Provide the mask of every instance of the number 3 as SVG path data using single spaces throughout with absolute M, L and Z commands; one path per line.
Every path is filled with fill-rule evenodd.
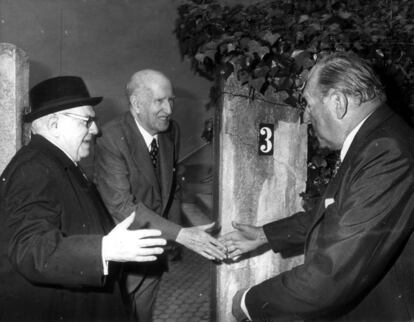
M 269 127 L 262 127 L 260 130 L 260 134 L 264 140 L 264 144 L 260 145 L 260 151 L 265 154 L 269 153 L 273 148 L 273 144 L 272 140 L 273 132 Z

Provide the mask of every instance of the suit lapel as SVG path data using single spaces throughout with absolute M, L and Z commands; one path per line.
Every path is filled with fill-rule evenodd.
M 126 142 L 131 152 L 132 158 L 136 166 L 136 169 L 142 173 L 149 183 L 156 187 L 157 187 L 156 191 L 160 192 L 160 186 L 155 173 L 144 138 L 142 136 L 135 122 L 135 121 L 130 113 L 126 113 L 124 117 L 124 122 L 125 128 L 124 135 L 127 142 Z
M 335 177 L 332 178 L 319 202 L 315 218 L 308 233 L 305 247 L 305 251 L 310 240 L 312 232 L 322 218 L 326 211 L 325 204 L 325 200 L 332 198 L 334 201 L 344 174 L 349 167 L 352 167 L 352 162 L 360 151 L 360 146 L 364 144 L 369 134 L 382 123 L 387 119 L 393 115 L 393 113 L 386 105 L 382 105 L 366 120 L 356 135 Z
M 372 131 L 379 127 L 380 125 L 394 114 L 386 105 L 382 105 L 375 111 L 370 116 L 365 122 L 360 129 L 356 135 L 341 165 L 341 169 L 346 169 L 352 165 L 354 159 L 360 152 L 362 145 L 366 144 L 366 140 L 370 140 L 369 135 Z
M 305 252 L 306 252 L 310 243 L 312 237 L 312 233 L 322 218 L 325 213 L 326 210 L 325 205 L 325 200 L 327 199 L 331 199 L 335 200 L 335 198 L 336 192 L 339 186 L 340 178 L 339 170 L 337 174 L 334 178 L 332 178 L 327 187 L 324 193 L 320 199 L 318 204 L 316 213 L 310 228 L 307 233 L 307 237 L 305 243 Z

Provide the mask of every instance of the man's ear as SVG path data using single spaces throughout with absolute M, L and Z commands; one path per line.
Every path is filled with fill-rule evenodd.
M 52 115 L 48 118 L 47 122 L 47 126 L 48 130 L 54 130 L 58 128 L 58 116 L 54 115 Z
M 348 110 L 348 101 L 347 96 L 343 93 L 337 90 L 336 90 L 331 93 L 331 99 L 335 107 L 335 109 L 336 115 L 338 119 L 343 119 L 345 116 Z
M 56 138 L 60 135 L 58 126 L 59 124 L 59 118 L 57 115 L 53 114 L 47 120 L 46 126 L 47 128 L 48 133 L 54 137 L 55 138 Z
M 139 112 L 138 103 L 138 101 L 136 95 L 131 95 L 129 98 L 130 103 L 134 111 L 137 113 Z

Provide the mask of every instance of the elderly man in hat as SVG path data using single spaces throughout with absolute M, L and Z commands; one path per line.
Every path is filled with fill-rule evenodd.
M 25 121 L 32 122 L 32 138 L 29 144 L 17 152 L 1 176 L 0 187 L 0 321 L 123 321 L 128 320 L 116 279 L 119 266 L 116 262 L 134 261 L 138 262 L 153 261 L 163 250 L 160 246 L 166 243 L 158 230 L 128 230 L 129 225 L 134 221 L 134 213 L 115 227 L 95 187 L 81 170 L 77 162 L 88 155 L 93 136 L 98 132 L 93 107 L 101 101 L 102 97 L 91 97 L 82 79 L 73 75 L 48 79 L 30 90 L 31 112 L 25 116 Z

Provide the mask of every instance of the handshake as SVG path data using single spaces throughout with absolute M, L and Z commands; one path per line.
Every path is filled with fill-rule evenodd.
M 268 242 L 262 228 L 250 225 L 233 222 L 232 224 L 235 230 L 224 235 L 216 239 L 208 233 L 214 226 L 215 222 L 205 225 L 181 229 L 176 241 L 179 243 L 196 252 L 208 259 L 217 261 L 232 260 L 236 260 L 243 254 L 254 250 Z
M 235 230 L 218 238 L 211 237 L 210 232 L 216 224 L 214 222 L 210 224 L 184 228 L 179 231 L 176 241 L 191 250 L 210 260 L 222 261 L 225 260 L 236 260 L 240 255 L 253 250 L 267 242 L 262 228 L 244 224 L 233 222 L 233 226 Z M 160 237 L 162 231 L 155 229 L 150 229 L 128 230 L 128 228 L 133 222 L 135 217 L 135 213 L 133 213 L 119 224 L 107 235 L 103 237 L 102 246 L 102 255 L 104 260 L 122 262 L 130 261 L 139 262 L 155 261 L 158 255 L 162 254 L 164 250 L 162 246 L 166 245 L 166 240 Z

